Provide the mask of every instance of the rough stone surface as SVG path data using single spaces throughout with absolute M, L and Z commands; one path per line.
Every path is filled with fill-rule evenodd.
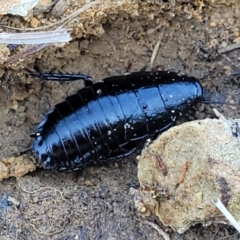
M 138 166 L 138 177 L 140 184 L 140 192 L 135 196 L 137 208 L 141 210 L 144 206 L 146 211 L 150 211 L 157 215 L 164 225 L 170 226 L 176 231 L 180 233 L 184 232 L 191 226 L 199 222 L 203 223 L 220 215 L 218 209 L 213 205 L 212 200 L 218 198 L 223 202 L 239 223 L 240 221 L 240 143 L 239 130 L 240 120 L 229 120 L 205 119 L 205 120 L 189 122 L 172 128 L 163 134 L 157 139 L 143 150 L 140 156 L 138 156 L 139 161 Z

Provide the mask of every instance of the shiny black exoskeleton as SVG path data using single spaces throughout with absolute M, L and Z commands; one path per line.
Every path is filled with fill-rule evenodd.
M 42 166 L 47 169 L 66 170 L 78 170 L 87 166 L 126 156 L 133 152 L 141 141 L 154 136 L 171 127 L 177 119 L 183 115 L 197 103 L 202 100 L 202 88 L 200 82 L 195 78 L 182 75 L 174 72 L 162 71 L 154 72 L 135 72 L 127 75 L 117 76 L 107 78 L 100 82 L 93 83 L 91 78 L 87 76 L 79 74 L 57 74 L 47 73 L 40 76 L 41 80 L 63 80 L 68 81 L 80 79 L 84 80 L 86 86 L 57 105 L 47 113 L 32 135 L 35 139 L 33 143 L 33 149 Z

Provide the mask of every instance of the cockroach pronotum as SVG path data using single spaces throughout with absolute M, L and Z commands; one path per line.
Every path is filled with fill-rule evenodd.
M 176 121 L 198 103 L 203 101 L 203 89 L 198 79 L 173 72 L 167 71 L 155 71 L 151 72 L 135 72 L 125 75 L 109 77 L 104 79 L 100 82 L 94 83 L 91 77 L 80 74 L 67 74 L 45 73 L 38 76 L 43 80 L 63 81 L 84 80 L 85 87 L 68 97 L 62 102 L 54 106 L 45 116 L 38 126 L 36 131 L 30 135 L 35 139 L 33 143 L 33 150 L 39 161 L 39 165 L 47 169 L 53 169 L 62 171 L 67 170 L 74 171 L 83 169 L 86 166 L 97 164 L 102 164 L 111 160 L 124 157 L 134 152 L 140 143 L 148 138 L 152 139 L 157 135 L 171 127 Z M 31 74 L 36 76 L 36 72 Z

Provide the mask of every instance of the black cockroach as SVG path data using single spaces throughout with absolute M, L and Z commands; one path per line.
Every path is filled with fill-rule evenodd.
M 85 83 L 85 87 L 68 97 L 62 102 L 54 106 L 45 116 L 38 126 L 35 133 L 31 134 L 31 137 L 35 138 L 32 148 L 44 169 L 69 170 L 75 171 L 82 169 L 86 166 L 108 162 L 109 160 L 127 156 L 133 152 L 142 141 L 155 136 L 171 127 L 179 117 L 183 115 L 199 102 L 203 101 L 203 89 L 198 79 L 173 72 L 167 71 L 156 71 L 154 72 L 135 72 L 124 75 L 105 78 L 101 82 L 93 83 L 92 78 L 88 76 L 80 74 L 62 74 L 46 73 L 38 76 L 43 80 L 64 81 L 83 80 Z

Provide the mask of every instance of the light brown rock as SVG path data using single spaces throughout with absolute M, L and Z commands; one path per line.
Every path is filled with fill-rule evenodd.
M 138 177 L 141 188 L 135 195 L 135 204 L 138 209 L 147 208 L 147 213 L 151 212 L 157 215 L 164 225 L 170 226 L 179 233 L 182 233 L 194 224 L 216 218 L 219 213 L 218 209 L 212 204 L 212 199 L 220 198 L 225 205 L 237 220 L 240 221 L 240 143 L 239 132 L 240 120 L 229 120 L 207 119 L 206 120 L 189 122 L 173 128 L 164 133 L 156 140 L 144 149 L 138 159 Z

